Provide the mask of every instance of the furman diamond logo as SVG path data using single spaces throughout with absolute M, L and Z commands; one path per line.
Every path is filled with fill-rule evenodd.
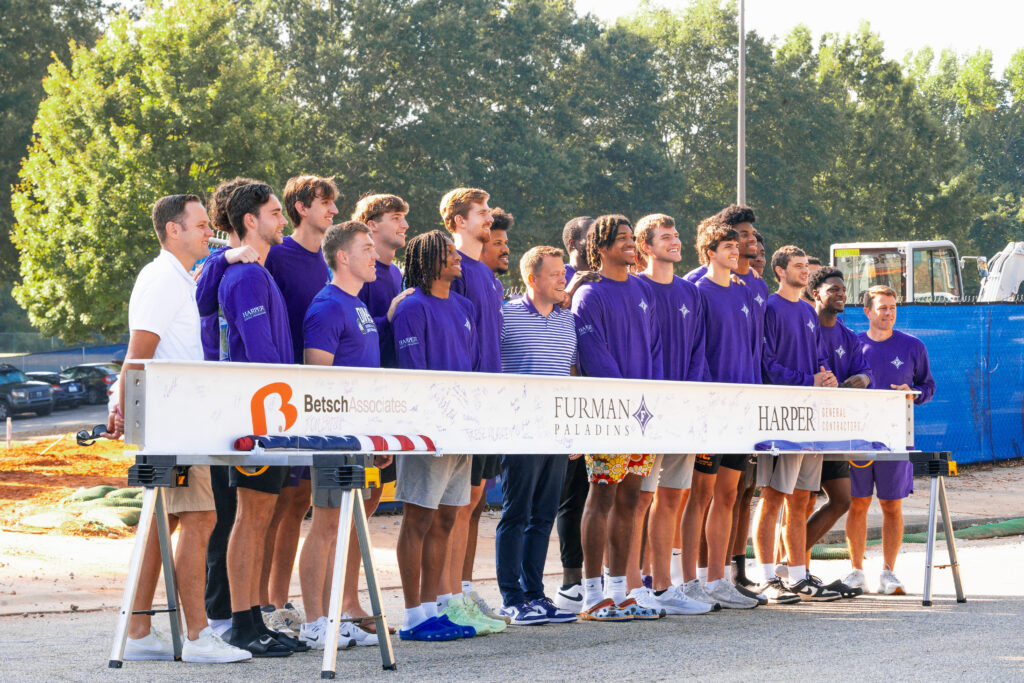
M 633 413 L 633 417 L 638 423 L 640 425 L 642 434 L 645 434 L 646 425 L 655 417 L 653 415 L 648 409 L 645 402 L 645 398 L 642 396 L 640 405 L 637 410 Z
M 893 365 L 898 369 L 905 363 L 897 356 L 891 363 Z
M 683 304 L 680 309 L 679 309 L 684 318 L 690 313 L 690 311 L 687 306 Z
M 844 347 L 840 346 L 835 349 L 835 354 L 841 358 L 844 357 L 845 353 L 846 353 Z

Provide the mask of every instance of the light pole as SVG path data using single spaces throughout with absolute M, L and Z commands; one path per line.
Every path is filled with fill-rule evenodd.
M 746 204 L 746 184 L 745 171 L 746 165 L 745 142 L 746 127 L 745 122 L 745 102 L 746 98 L 745 77 L 746 66 L 745 53 L 745 0 L 739 0 L 738 85 L 737 153 L 737 204 Z

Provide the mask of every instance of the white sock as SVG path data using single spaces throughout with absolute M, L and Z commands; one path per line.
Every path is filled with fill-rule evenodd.
M 705 591 L 711 591 L 715 589 L 719 584 L 721 580 L 710 581 L 706 583 L 704 587 Z
M 607 580 L 610 576 L 610 571 L 608 567 L 603 565 L 602 570 L 602 575 L 605 580 Z
M 682 556 L 681 549 L 673 549 L 670 564 L 670 577 L 673 585 L 679 585 L 684 583 L 682 567 Z
M 620 576 L 616 577 L 609 577 L 605 585 L 605 597 L 611 598 L 616 604 L 623 602 L 627 596 L 627 585 L 625 576 Z
M 592 578 L 586 578 L 583 580 L 584 596 L 584 606 L 587 610 L 600 602 L 604 599 L 601 584 L 601 577 L 596 577 Z
M 474 590 L 472 581 L 461 581 L 462 589 L 463 594 L 469 593 Z
M 728 565 L 723 568 L 722 578 L 727 580 L 731 583 L 734 583 L 731 571 L 732 570 L 731 565 Z
M 437 601 L 438 611 L 443 611 L 447 608 L 448 604 L 452 597 L 453 597 L 451 593 L 447 593 L 437 596 Z
M 438 610 L 437 603 L 433 601 L 429 601 L 421 604 L 420 608 L 423 609 L 426 618 L 438 617 Z
M 427 620 L 427 615 L 426 615 L 422 605 L 415 607 L 405 609 L 405 617 L 403 629 L 407 630 L 416 626 L 417 626 Z
M 697 567 L 697 577 L 699 581 L 703 584 L 707 579 L 708 573 L 708 569 L 705 567 Z
M 209 619 L 208 622 L 211 629 L 216 635 L 220 636 L 230 628 L 232 624 L 232 620 L 230 619 Z
M 765 582 L 770 581 L 776 577 L 775 568 L 775 563 L 769 563 L 767 564 L 761 564 L 761 568 Z
M 806 578 L 806 567 L 802 564 L 797 566 L 791 566 L 788 568 L 789 574 L 789 579 L 790 583 L 796 583 Z

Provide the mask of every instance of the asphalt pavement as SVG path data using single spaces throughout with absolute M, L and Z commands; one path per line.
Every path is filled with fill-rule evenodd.
M 923 557 L 920 546 L 900 554 L 899 573 L 911 595 L 901 597 L 863 596 L 852 600 L 668 618 L 655 622 L 551 625 L 511 628 L 506 633 L 452 643 L 407 643 L 394 639 L 398 671 L 382 672 L 378 651 L 371 647 L 338 652 L 338 679 L 489 681 L 520 680 L 650 680 L 765 681 L 826 678 L 839 681 L 946 680 L 990 681 L 1024 679 L 1024 596 L 1017 576 L 1024 557 L 1024 540 L 1017 538 L 962 543 L 960 553 L 968 602 L 958 605 L 953 598 L 949 570 L 936 570 L 934 606 L 922 607 Z M 114 611 L 0 617 L 0 681 L 54 680 L 122 682 L 164 680 L 236 681 L 241 680 L 319 680 L 322 653 L 311 652 L 280 659 L 225 665 L 199 665 L 176 662 L 128 662 L 119 670 L 106 667 L 116 618 Z M 848 569 L 846 562 L 819 562 L 814 569 L 827 581 Z M 401 593 L 390 589 L 384 596 L 386 612 L 397 619 L 401 612 Z M 870 550 L 866 570 L 873 583 L 880 567 L 879 554 Z M 492 581 L 480 581 L 477 588 L 489 598 L 497 593 Z
M 42 417 L 33 414 L 12 416 L 12 426 L 13 440 L 18 441 L 38 437 L 64 434 L 77 431 L 84 428 L 91 430 L 94 425 L 106 422 L 108 411 L 105 403 L 94 405 L 84 404 L 75 408 L 67 408 L 55 409 L 51 415 Z

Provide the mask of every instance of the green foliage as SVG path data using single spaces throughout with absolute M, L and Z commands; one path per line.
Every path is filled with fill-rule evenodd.
M 635 219 L 654 211 L 673 214 L 687 243 L 698 221 L 735 199 L 737 96 L 736 4 L 719 0 L 694 0 L 679 12 L 643 3 L 635 14 L 608 27 L 577 13 L 571 0 L 262 0 L 234 5 L 227 0 L 148 3 L 141 17 L 119 16 L 95 48 L 77 47 L 51 65 L 15 203 L 22 280 L 16 295 L 38 328 L 73 340 L 97 331 L 110 337 L 125 330 L 125 302 L 138 269 L 156 252 L 147 214 L 154 199 L 169 192 L 204 191 L 239 173 L 276 183 L 299 172 L 336 176 L 345 214 L 365 192 L 394 192 L 408 200 L 413 234 L 440 226 L 438 199 L 455 185 L 479 185 L 518 220 L 510 236 L 513 258 L 533 244 L 559 244 L 561 227 L 572 215 L 622 212 Z M 771 41 L 750 31 L 747 37 L 747 193 L 770 248 L 793 242 L 824 259 L 831 241 L 952 238 L 963 252 L 992 254 L 1009 239 L 1024 239 L 1024 49 L 1016 53 L 1002 77 L 993 74 L 991 54 L 918 51 L 901 64 L 885 57 L 881 38 L 866 24 L 850 35 L 826 35 L 816 43 L 805 26 Z M 42 94 L 38 74 L 24 110 L 26 122 Z M 1 162 L 15 168 L 23 152 L 4 149 Z
M 127 313 L 125 303 L 139 268 L 159 251 L 148 217 L 153 200 L 165 194 L 209 190 L 220 180 L 244 173 L 277 181 L 292 164 L 285 138 L 292 117 L 275 57 L 269 50 L 251 44 L 245 31 L 234 24 L 235 9 L 230 1 L 185 0 L 149 13 L 144 22 L 133 22 L 125 15 L 118 17 L 94 49 L 74 48 L 70 68 L 57 61 L 51 65 L 34 130 L 34 139 L 12 202 L 18 223 L 13 238 L 21 253 L 21 284 L 14 290 L 18 302 L 27 309 L 32 323 L 46 334 L 59 334 L 67 340 L 81 339 L 95 332 L 109 336 L 125 331 Z

